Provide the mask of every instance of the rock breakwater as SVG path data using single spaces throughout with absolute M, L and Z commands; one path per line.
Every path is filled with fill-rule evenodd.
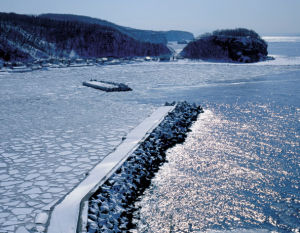
M 135 209 L 134 204 L 137 199 L 151 183 L 151 179 L 158 170 L 161 164 L 166 161 L 166 150 L 170 148 L 176 144 L 184 141 L 191 125 L 196 120 L 198 115 L 203 112 L 203 109 L 195 104 L 190 104 L 186 102 L 181 102 L 176 105 L 174 110 L 168 114 L 162 122 L 148 137 L 117 171 L 105 182 L 89 200 L 89 204 L 87 228 L 87 232 L 91 233 L 100 232 L 119 232 L 126 231 L 134 227 L 132 220 Z

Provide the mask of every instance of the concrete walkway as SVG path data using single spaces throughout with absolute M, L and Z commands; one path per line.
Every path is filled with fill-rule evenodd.
M 72 233 L 76 232 L 78 223 L 81 202 L 90 192 L 94 190 L 100 185 L 116 170 L 120 167 L 120 166 L 139 145 L 156 126 L 163 120 L 167 113 L 173 110 L 174 106 L 165 106 L 157 109 L 152 115 L 147 118 L 139 125 L 127 135 L 126 139 L 116 148 L 116 150 L 103 159 L 89 174 L 85 179 L 57 205 L 55 206 L 50 218 L 47 230 L 48 233 Z

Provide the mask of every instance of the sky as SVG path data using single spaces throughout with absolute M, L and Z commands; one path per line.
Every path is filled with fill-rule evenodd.
M 243 27 L 255 30 L 262 35 L 285 34 L 300 34 L 300 0 L 0 0 L 0 12 L 13 12 L 23 14 L 62 13 L 84 15 L 107 20 L 120 25 L 141 29 L 162 30 L 184 30 L 192 32 L 197 36 L 202 33 L 209 32 L 218 29 Z

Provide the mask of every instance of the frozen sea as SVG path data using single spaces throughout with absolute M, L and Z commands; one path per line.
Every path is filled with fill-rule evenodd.
M 157 107 L 169 102 L 183 100 L 200 103 L 204 108 L 205 112 L 195 124 L 186 142 L 168 152 L 170 162 L 164 165 L 139 203 L 141 210 L 140 230 L 152 232 L 187 231 L 189 227 L 203 231 L 215 230 L 252 229 L 291 231 L 299 228 L 299 131 L 300 99 L 300 38 L 296 37 L 291 39 L 271 37 L 269 52 L 275 56 L 276 60 L 252 64 L 237 64 L 191 61 L 183 61 L 163 63 L 149 62 L 121 65 L 68 68 L 10 74 L 0 73 L 0 232 L 42 231 L 51 207 L 68 193 L 84 178 L 86 173 L 116 147 L 131 129 L 136 126 Z M 108 93 L 82 86 L 82 82 L 91 78 L 126 83 L 132 88 L 133 92 Z

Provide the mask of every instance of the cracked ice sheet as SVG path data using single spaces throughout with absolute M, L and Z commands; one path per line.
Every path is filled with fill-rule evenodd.
M 123 137 L 154 110 L 153 106 L 147 107 L 141 104 L 116 101 L 114 96 L 107 95 L 81 86 L 82 78 L 76 74 L 76 70 L 61 70 L 46 72 L 42 71 L 23 74 L 16 74 L 0 78 L 0 117 L 1 121 L 0 128 L 0 193 L 0 231 L 11 232 L 19 232 L 35 230 L 38 225 L 30 224 L 33 223 L 44 224 L 49 213 L 49 209 L 60 199 L 81 181 L 85 178 L 85 174 L 97 164 L 121 142 Z M 92 72 L 87 69 L 83 72 L 88 80 Z

